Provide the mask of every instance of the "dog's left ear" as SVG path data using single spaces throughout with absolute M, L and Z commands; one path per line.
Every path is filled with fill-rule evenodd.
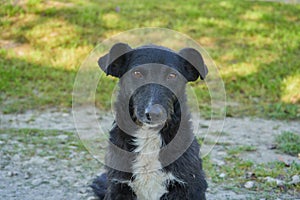
M 200 77 L 203 81 L 204 80 L 208 72 L 208 70 L 206 66 L 200 53 L 196 50 L 192 48 L 184 48 L 179 51 L 179 55 L 183 57 L 187 62 L 184 65 L 187 75 L 187 77 L 186 75 L 188 81 L 196 81 L 200 75 Z
M 122 43 L 118 43 L 114 45 L 113 45 L 108 54 L 104 55 L 104 56 L 99 58 L 98 63 L 98 64 L 102 70 L 107 74 L 105 75 L 112 75 L 112 76 L 120 78 L 127 70 L 128 65 L 127 67 L 128 55 L 126 53 L 130 52 L 132 49 L 128 44 Z

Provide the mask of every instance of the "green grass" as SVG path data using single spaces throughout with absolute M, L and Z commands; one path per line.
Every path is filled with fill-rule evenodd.
M 298 194 L 300 190 L 299 184 L 295 185 L 289 183 L 292 179 L 293 176 L 299 174 L 300 165 L 294 162 L 288 167 L 284 163 L 280 162 L 273 162 L 261 164 L 257 164 L 250 161 L 240 159 L 232 155 L 231 155 L 226 158 L 226 164 L 221 166 L 217 166 L 210 161 L 209 157 L 205 157 L 203 162 L 207 177 L 216 185 L 222 185 L 223 187 L 241 194 L 250 194 L 250 192 L 256 192 L 256 197 L 258 195 L 262 197 L 269 197 L 272 199 L 284 193 L 292 195 Z M 265 177 L 270 177 L 284 181 L 286 183 L 282 186 L 278 186 L 274 183 L 265 181 Z M 248 181 L 255 181 L 253 188 L 247 189 L 244 188 L 244 184 Z M 226 175 L 223 177 L 218 176 L 223 173 Z M 248 177 L 247 174 L 252 174 Z
M 159 0 L 141 2 L 129 1 L 98 1 L 94 0 L 86 1 L 80 0 L 58 1 L 28 0 L 19 1 L 2 1 L 0 11 L 0 75 L 0 95 L 1 109 L 4 113 L 20 112 L 30 109 L 40 109 L 48 107 L 70 107 L 72 102 L 71 96 L 73 84 L 78 67 L 95 45 L 112 35 L 129 29 L 150 26 L 170 28 L 189 35 L 206 49 L 218 66 L 226 88 L 228 104 L 227 111 L 227 116 L 238 116 L 253 115 L 283 119 L 299 119 L 300 107 L 300 62 L 299 57 L 300 45 L 300 4 L 286 4 L 275 2 L 238 1 L 234 0 L 228 1 L 168 1 L 163 4 Z M 204 116 L 210 116 L 210 97 L 206 88 L 201 84 L 194 84 L 196 94 L 201 98 L 199 104 Z M 101 94 L 96 96 L 97 104 L 101 109 L 108 109 L 110 105 L 110 90 L 113 84 L 106 81 L 105 86 L 97 90 Z M 119 12 L 115 11 L 117 7 L 121 8 Z
M 222 165 L 217 165 L 213 163 L 208 156 L 204 158 L 203 163 L 208 178 L 215 185 L 223 187 L 241 194 L 249 194 L 254 191 L 256 197 L 273 199 L 279 197 L 283 194 L 295 195 L 300 193 L 300 184 L 290 184 L 293 176 L 299 174 L 300 168 L 300 163 L 294 162 L 287 166 L 285 162 L 278 161 L 266 163 L 256 163 L 250 160 L 240 158 L 239 154 L 244 153 L 242 152 L 256 151 L 256 147 L 244 145 L 246 146 L 240 146 L 227 148 L 227 155 L 224 160 L 226 164 Z M 291 145 L 295 148 L 295 144 L 299 144 L 299 136 L 289 132 L 284 132 L 283 134 L 277 137 L 283 143 L 289 146 L 289 151 L 291 151 Z M 265 177 L 269 177 L 283 181 L 283 185 L 278 185 L 274 182 L 267 182 Z M 244 185 L 247 181 L 253 181 L 254 185 L 252 188 L 246 189 Z M 224 176 L 220 176 L 220 174 L 224 174 Z
M 291 132 L 284 132 L 277 136 L 275 140 L 278 146 L 277 147 L 279 150 L 283 152 L 291 155 L 296 156 L 299 154 L 300 154 L 300 134 L 298 134 Z
M 257 148 L 254 146 L 250 146 L 247 145 L 243 146 L 233 147 L 228 150 L 228 154 L 231 155 L 236 155 L 241 153 L 246 152 L 256 151 Z
M 70 156 L 75 150 L 79 152 L 81 151 L 85 151 L 84 147 L 73 133 L 63 131 L 53 130 L 26 129 L 25 129 L 0 129 L 0 139 L 5 141 L 5 143 L 1 145 L 1 148 L 6 155 L 12 156 L 18 154 L 26 157 L 41 156 L 43 157 L 51 155 L 58 159 L 70 159 Z M 57 136 L 62 135 L 67 136 L 66 139 L 61 139 Z

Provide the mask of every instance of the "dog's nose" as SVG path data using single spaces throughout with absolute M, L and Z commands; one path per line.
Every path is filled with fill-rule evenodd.
M 148 121 L 151 123 L 163 122 L 166 118 L 166 114 L 165 110 L 162 106 L 158 104 L 153 104 L 155 105 L 151 105 L 147 107 L 145 111 L 145 115 Z

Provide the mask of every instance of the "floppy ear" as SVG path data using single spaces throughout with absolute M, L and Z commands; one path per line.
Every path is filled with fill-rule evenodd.
M 203 81 L 208 72 L 208 70 L 206 66 L 200 53 L 196 50 L 192 48 L 184 48 L 179 51 L 179 55 L 183 57 L 187 62 L 184 63 L 185 67 L 184 65 L 187 74 L 186 75 L 188 81 L 196 81 L 200 75 L 200 77 Z
M 102 70 L 107 74 L 105 75 L 112 75 L 112 76 L 120 78 L 127 70 L 128 66 L 127 67 L 128 55 L 125 54 L 129 52 L 133 49 L 127 44 L 123 43 L 117 43 L 110 49 L 109 53 L 99 58 L 98 63 L 98 64 Z

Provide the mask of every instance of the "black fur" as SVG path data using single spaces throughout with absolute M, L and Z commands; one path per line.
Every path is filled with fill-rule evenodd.
M 138 127 L 144 124 L 160 124 L 159 130 L 163 142 L 162 149 L 160 153 L 160 161 L 164 167 L 161 170 L 165 172 L 170 172 L 176 177 L 185 183 L 173 182 L 168 183 L 168 192 L 159 199 L 164 200 L 205 200 L 205 193 L 207 186 L 204 173 L 202 169 L 202 162 L 199 156 L 200 147 L 193 135 L 191 128 L 189 113 L 186 103 L 185 88 L 186 81 L 194 81 L 199 78 L 204 79 L 207 73 L 207 69 L 199 52 L 190 48 L 183 49 L 177 53 L 163 47 L 155 46 L 143 46 L 139 48 L 133 49 L 126 44 L 119 43 L 114 45 L 108 54 L 100 58 L 98 62 L 101 68 L 106 74 L 120 78 L 120 92 L 116 104 L 116 121 L 113 128 L 110 132 L 110 142 L 120 148 L 129 152 L 133 152 L 136 147 L 133 141 L 134 135 L 126 133 L 135 132 Z M 92 187 L 95 193 L 100 199 L 111 200 L 132 200 L 137 199 L 136 195 L 129 185 L 121 181 L 131 181 L 135 178 L 131 172 L 125 172 L 107 167 L 107 173 L 102 175 L 94 180 Z M 186 143 L 189 145 L 182 155 L 176 157 L 177 149 L 168 146 L 178 132 L 184 133 L 184 140 L 180 143 Z M 108 152 L 109 161 L 123 165 L 127 164 L 129 168 L 134 158 L 119 158 L 110 146 Z M 171 163 L 164 163 L 165 151 L 172 152 L 177 159 Z M 135 78 L 131 76 L 125 76 L 126 72 L 134 73 L 136 70 L 142 74 L 143 78 Z M 162 64 L 168 66 L 167 68 L 159 68 L 149 65 L 144 64 L 151 63 Z M 127 111 L 134 124 L 130 126 L 130 120 L 124 118 Z M 178 75 L 173 80 L 169 79 L 170 74 L 174 74 Z M 146 80 L 151 80 L 151 83 L 144 84 Z M 161 106 L 153 108 L 153 104 Z M 150 108 L 151 112 L 147 113 Z M 127 127 L 125 131 L 123 127 Z
M 107 189 L 107 175 L 108 174 L 104 173 L 103 174 L 97 177 L 94 181 L 91 186 L 93 189 L 93 190 L 97 196 L 101 199 L 103 199 L 106 193 Z

